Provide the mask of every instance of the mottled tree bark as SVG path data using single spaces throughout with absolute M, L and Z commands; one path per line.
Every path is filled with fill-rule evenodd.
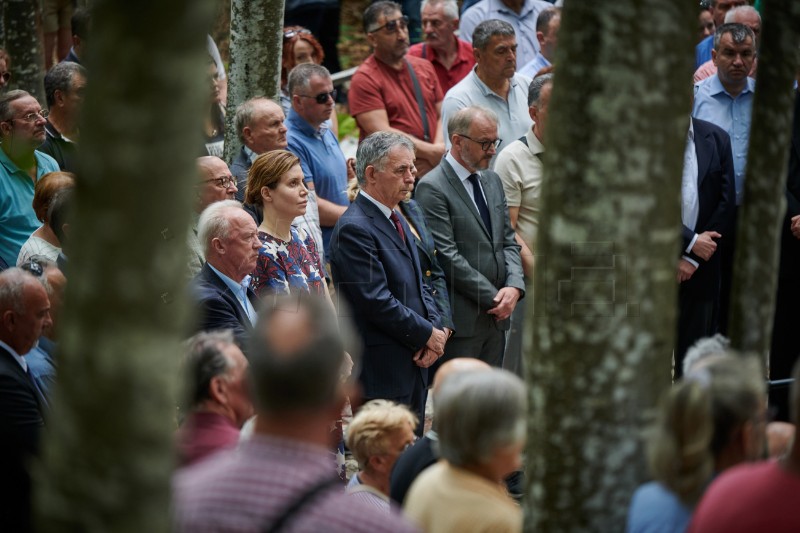
M 676 330 L 677 266 L 680 249 L 680 183 L 689 118 L 696 5 L 656 0 L 627 0 L 605 3 L 601 10 L 592 2 L 565 2 L 560 44 L 546 136 L 545 171 L 534 289 L 533 349 L 526 351 L 526 376 L 530 389 L 530 408 L 525 531 L 622 531 L 631 494 L 646 477 L 640 433 L 650 419 L 659 394 L 670 384 L 671 358 Z
M 280 76 L 282 60 L 282 33 L 284 13 L 284 0 L 231 0 L 231 24 L 230 55 L 224 159 L 230 162 L 241 148 L 234 126 L 235 107 L 253 96 L 266 96 L 280 102 Z
M 172 436 L 174 429 L 176 371 L 188 310 L 184 302 L 186 262 L 186 235 L 194 196 L 195 156 L 199 154 L 205 98 L 205 30 L 212 23 L 210 0 L 146 0 L 124 3 L 100 0 L 94 3 L 93 43 L 87 59 L 89 73 L 95 73 L 87 90 L 81 143 L 82 167 L 77 184 L 75 214 L 66 251 L 70 259 L 64 323 L 61 327 L 58 378 L 51 416 L 47 420 L 42 463 L 38 468 L 36 510 L 40 531 L 169 532 L 169 484 L 173 462 Z
M 792 84 L 798 65 L 798 44 L 800 40 L 800 3 L 777 0 L 768 0 L 764 2 L 763 28 L 759 53 L 758 70 L 745 181 L 744 200 L 738 211 L 737 236 L 730 316 L 730 334 L 733 348 L 754 352 L 766 357 L 771 345 L 780 247 L 780 227 L 785 215 L 786 204 L 784 194 L 788 161 L 794 94 Z
M 40 41 L 37 32 L 36 12 L 37 0 L 3 0 L 5 17 L 4 26 L 5 33 L 4 37 L 5 47 L 12 59 L 12 78 L 10 84 L 10 89 L 21 89 L 27 91 L 36 98 L 42 106 L 46 105 L 43 83 L 44 74 L 43 67 L 43 58 Z

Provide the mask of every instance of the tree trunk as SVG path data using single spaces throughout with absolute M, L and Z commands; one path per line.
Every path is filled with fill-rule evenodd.
M 5 47 L 11 57 L 12 65 L 12 78 L 10 84 L 10 89 L 23 89 L 35 97 L 44 108 L 46 105 L 43 83 L 44 74 L 43 69 L 43 56 L 37 28 L 37 0 L 4 0 L 5 20 L 4 26 L 5 34 Z
M 254 96 L 266 96 L 280 103 L 280 78 L 282 59 L 282 33 L 284 13 L 284 0 L 231 0 L 231 11 L 230 63 L 228 73 L 228 89 L 224 160 L 231 161 L 241 148 L 234 126 L 235 107 Z
M 732 346 L 739 350 L 758 353 L 766 359 L 771 343 L 776 293 L 780 240 L 780 227 L 784 218 L 786 206 L 784 191 L 789 154 L 794 92 L 792 85 L 798 65 L 798 42 L 800 38 L 800 3 L 770 0 L 764 3 L 764 21 L 759 54 L 756 91 L 754 96 L 752 121 L 745 181 L 744 201 L 739 209 L 734 274 L 731 300 L 730 331 Z
M 630 496 L 646 475 L 640 438 L 661 392 L 670 385 L 671 357 L 676 330 L 677 268 L 680 249 L 680 187 L 690 108 L 692 51 L 697 11 L 692 3 L 651 0 L 622 0 L 597 6 L 589 2 L 565 2 L 561 33 L 570 37 L 560 42 L 545 147 L 543 198 L 534 285 L 535 310 L 532 340 L 527 338 L 526 377 L 531 388 L 525 514 L 525 531 L 623 531 Z
M 100 0 L 94 3 L 93 41 L 87 60 L 91 79 L 86 97 L 81 146 L 82 157 L 69 243 L 64 248 L 69 257 L 67 305 L 60 331 L 59 373 L 52 413 L 47 422 L 42 461 L 36 472 L 38 530 L 45 531 L 169 532 L 169 483 L 172 470 L 176 372 L 188 312 L 185 303 L 186 241 L 196 172 L 194 159 L 202 145 L 202 119 L 207 95 L 205 79 L 205 29 L 211 25 L 211 0 L 146 0 L 124 3 Z

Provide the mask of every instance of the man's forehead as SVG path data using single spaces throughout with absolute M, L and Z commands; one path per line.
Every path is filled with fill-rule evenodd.
M 427 4 L 422 11 L 422 17 L 429 19 L 442 19 L 447 20 L 448 18 L 445 13 L 443 4 L 439 4 L 433 5 Z
M 739 50 L 753 48 L 754 44 L 752 39 L 748 34 L 742 42 L 738 43 L 735 42 L 731 33 L 724 33 L 720 39 L 720 48 L 729 48 Z
M 309 85 L 326 86 L 333 86 L 332 81 L 330 77 L 328 77 L 317 75 L 312 75 L 309 79 Z
M 254 113 L 256 120 L 265 118 L 270 120 L 277 119 L 283 121 L 284 119 L 282 108 L 274 102 L 270 100 L 264 100 L 257 104 L 255 113 Z
M 42 109 L 38 102 L 34 97 L 30 96 L 24 96 L 26 97 L 19 98 L 10 102 L 10 106 L 13 110 L 18 111 L 34 111 Z
M 490 39 L 488 46 L 490 48 L 497 48 L 503 46 L 512 46 L 516 45 L 516 40 L 515 36 L 507 35 L 493 35 Z

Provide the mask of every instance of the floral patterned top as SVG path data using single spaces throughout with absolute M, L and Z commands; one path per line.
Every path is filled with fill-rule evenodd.
M 319 257 L 314 239 L 297 226 L 290 226 L 291 241 L 287 242 L 261 231 L 257 233 L 262 244 L 256 266 L 252 276 L 250 287 L 259 296 L 268 293 L 288 294 L 299 291 L 319 295 L 324 295 L 324 270 Z

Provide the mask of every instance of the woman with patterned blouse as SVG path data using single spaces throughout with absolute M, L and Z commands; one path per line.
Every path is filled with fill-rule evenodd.
M 286 150 L 277 150 L 262 154 L 254 162 L 249 172 L 245 198 L 245 203 L 262 205 L 264 217 L 258 233 L 262 246 L 250 286 L 259 297 L 268 292 L 286 294 L 302 292 L 328 297 L 325 273 L 313 238 L 301 229 L 291 224 L 295 217 L 305 214 L 308 194 L 299 160 L 296 156 Z

